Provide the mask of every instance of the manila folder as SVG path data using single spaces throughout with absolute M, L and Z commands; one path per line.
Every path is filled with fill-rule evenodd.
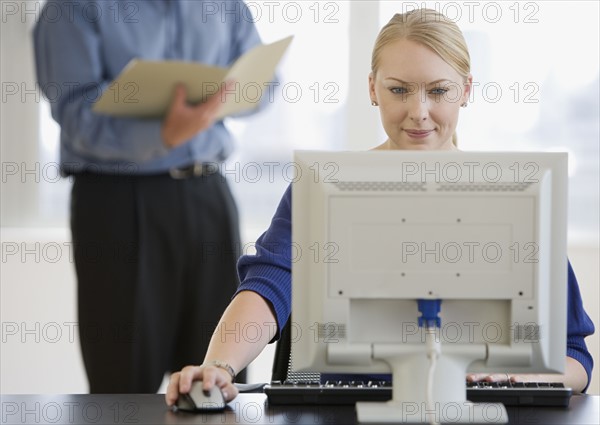
M 177 84 L 182 83 L 186 88 L 188 102 L 192 104 L 199 103 L 217 91 L 226 81 L 233 80 L 236 84 L 221 95 L 224 102 L 217 117 L 220 118 L 249 110 L 257 106 L 263 94 L 267 92 L 274 75 L 276 67 L 293 38 L 291 36 L 270 44 L 256 46 L 243 55 L 229 68 L 210 66 L 195 62 L 183 61 L 152 61 L 132 59 L 120 74 L 107 88 L 93 107 L 93 112 L 120 117 L 155 119 L 163 118 L 168 110 Z

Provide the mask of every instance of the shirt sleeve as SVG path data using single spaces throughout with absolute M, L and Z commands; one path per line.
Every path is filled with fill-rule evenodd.
M 270 305 L 276 317 L 278 330 L 275 340 L 279 339 L 280 333 L 290 316 L 291 308 L 291 268 L 292 260 L 291 227 L 291 186 L 289 186 L 284 195 L 278 207 L 268 230 L 260 236 L 256 242 L 256 255 L 243 255 L 238 262 L 238 271 L 241 283 L 236 293 L 247 290 L 254 291 L 263 297 Z
M 94 103 L 109 86 L 110 82 L 106 78 L 103 67 L 100 31 L 95 21 L 86 18 L 82 9 L 85 4 L 80 2 L 66 2 L 50 0 L 45 6 L 34 30 L 34 45 L 37 77 L 40 88 L 50 103 L 53 118 L 60 124 L 63 143 L 69 144 L 69 149 L 79 153 L 83 156 L 100 160 L 143 162 L 166 155 L 168 150 L 163 144 L 160 133 L 161 125 L 160 120 L 143 120 L 111 117 L 93 113 L 91 109 Z M 61 11 L 61 19 L 53 19 L 44 16 L 50 3 L 55 14 L 58 7 Z
M 575 274 L 569 261 L 568 266 L 568 296 L 567 319 L 567 356 L 571 357 L 580 362 L 587 372 L 588 379 L 588 383 L 583 391 L 585 392 L 591 380 L 593 365 L 593 359 L 587 348 L 584 338 L 593 334 L 595 330 L 594 325 L 584 309 L 579 287 Z

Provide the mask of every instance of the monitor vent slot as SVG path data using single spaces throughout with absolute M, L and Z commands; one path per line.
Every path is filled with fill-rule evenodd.
M 317 323 L 317 335 L 318 339 L 326 343 L 332 342 L 335 343 L 339 342 L 340 339 L 346 339 L 346 325 L 342 323 L 337 323 L 329 322 L 327 323 Z
M 531 323 L 526 323 L 528 324 L 514 326 L 513 331 L 513 341 L 518 342 L 538 343 L 541 337 L 540 328 L 539 324 Z
M 532 182 L 519 182 L 485 183 L 477 182 L 475 183 L 442 183 L 438 186 L 437 191 L 444 192 L 522 192 L 528 189 L 532 184 Z
M 390 192 L 400 191 L 407 192 L 422 192 L 427 190 L 425 184 L 421 182 L 384 182 L 350 181 L 342 181 L 335 183 L 337 188 L 341 191 L 364 191 L 383 192 L 381 191 Z
M 346 325 L 342 323 L 327 322 L 329 323 L 317 323 L 316 330 L 318 340 L 327 343 L 337 343 L 346 338 Z M 320 373 L 303 371 L 299 372 L 294 370 L 292 354 L 290 350 L 290 354 L 287 371 L 287 380 L 292 381 L 308 383 L 309 382 L 320 382 Z
M 303 382 L 307 382 L 316 383 L 320 382 L 320 373 L 316 372 L 298 372 L 293 369 L 293 362 L 291 352 L 290 355 L 286 377 L 287 382 L 288 381 Z

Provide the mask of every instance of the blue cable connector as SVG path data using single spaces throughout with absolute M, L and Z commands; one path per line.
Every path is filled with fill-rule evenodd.
M 418 309 L 421 315 L 418 319 L 419 328 L 424 326 L 428 328 L 435 327 L 441 328 L 441 320 L 438 315 L 440 311 L 441 305 L 442 300 L 438 299 L 418 299 Z

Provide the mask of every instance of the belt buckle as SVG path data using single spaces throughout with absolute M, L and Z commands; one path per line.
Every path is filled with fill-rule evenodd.
M 201 162 L 196 162 L 189 165 L 182 167 L 176 167 L 169 169 L 169 175 L 174 179 L 186 179 L 190 178 L 197 177 L 209 176 L 218 172 L 219 171 L 218 164 L 213 162 L 209 162 L 205 163 Z
M 202 163 L 195 162 L 191 165 L 179 168 L 173 168 L 169 169 L 169 174 L 171 178 L 179 180 L 181 179 L 185 179 L 193 177 L 197 177 L 202 176 L 204 172 L 204 168 Z

